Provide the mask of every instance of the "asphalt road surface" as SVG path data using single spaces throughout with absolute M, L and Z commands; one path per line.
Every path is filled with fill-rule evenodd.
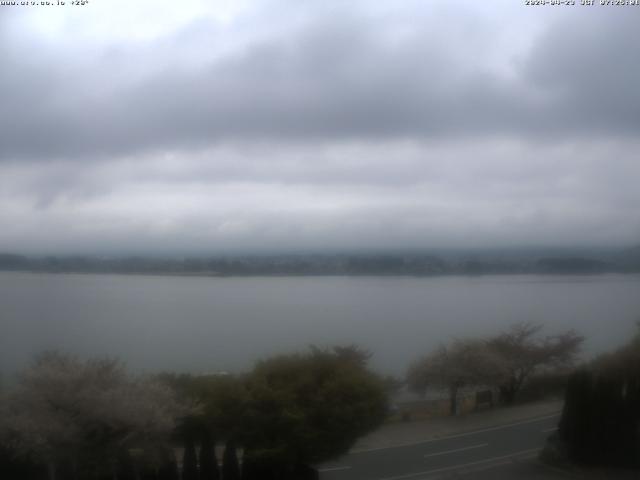
M 490 469 L 511 468 L 515 460 L 535 457 L 544 444 L 546 439 L 556 428 L 560 414 L 546 416 L 416 443 L 350 453 L 334 463 L 322 465 L 320 469 L 320 480 L 427 480 L 449 476 Z

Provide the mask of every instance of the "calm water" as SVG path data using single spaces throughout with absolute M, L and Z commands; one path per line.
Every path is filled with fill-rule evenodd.
M 255 360 L 273 353 L 304 349 L 310 343 L 322 345 L 355 342 L 373 352 L 373 367 L 385 373 L 401 374 L 413 359 L 454 336 L 493 334 L 514 321 L 531 320 L 544 323 L 548 334 L 574 327 L 587 337 L 586 350 L 589 355 L 617 346 L 634 332 L 634 322 L 640 318 L 640 276 L 511 276 L 404 278 L 322 277 L 292 278 L 214 278 L 96 275 L 55 275 L 0 272 L 0 369 L 6 373 L 23 366 L 34 352 L 53 347 L 82 355 L 116 355 L 138 370 L 238 371 L 249 368 Z

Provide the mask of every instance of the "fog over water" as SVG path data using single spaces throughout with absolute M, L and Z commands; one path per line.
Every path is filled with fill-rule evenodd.
M 171 370 L 200 372 L 221 371 L 237 372 L 250 368 L 254 361 L 270 354 L 301 350 L 309 344 L 326 345 L 355 342 L 373 353 L 372 366 L 380 372 L 401 375 L 412 360 L 452 337 L 490 335 L 516 321 L 529 320 L 544 323 L 547 335 L 573 328 L 586 336 L 585 355 L 590 356 L 622 344 L 634 329 L 634 322 L 640 318 L 639 275 L 549 276 L 526 275 L 465 277 L 453 276 L 418 278 L 392 277 L 326 277 L 228 278 L 0 273 L 0 370 L 6 375 L 25 365 L 33 354 L 44 349 L 62 349 L 83 356 L 109 355 L 119 357 L 137 371 Z

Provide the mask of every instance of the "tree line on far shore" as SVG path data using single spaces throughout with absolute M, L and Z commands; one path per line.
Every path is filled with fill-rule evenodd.
M 0 252 L 0 271 L 22 271 L 64 273 L 100 273 L 222 276 L 323 275 L 376 275 L 426 276 L 450 274 L 465 275 L 500 274 L 566 274 L 635 273 L 640 272 L 640 247 L 593 251 L 580 249 L 520 250 L 508 253 L 492 251 L 397 252 L 361 254 L 340 253 L 294 254 L 268 255 L 264 254 L 177 258 L 173 257 L 155 257 L 57 256 L 33 257 Z

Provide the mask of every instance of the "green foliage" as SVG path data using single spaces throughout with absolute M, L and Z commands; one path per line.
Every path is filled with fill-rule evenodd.
M 131 455 L 127 450 L 124 449 L 119 452 L 117 460 L 116 475 L 119 480 L 136 480 L 136 468 L 134 460 Z M 72 475 L 66 475 L 62 472 L 58 471 L 58 476 L 65 478 L 72 478 Z
M 347 452 L 358 437 L 373 429 L 381 423 L 385 417 L 387 409 L 386 395 L 382 381 L 366 369 L 361 352 L 350 346 L 341 349 L 325 350 L 313 348 L 310 353 L 278 356 L 259 363 L 247 380 L 248 401 L 242 439 L 247 457 L 256 463 L 275 462 L 284 465 L 311 464 L 329 460 Z
M 231 441 L 227 441 L 223 455 L 223 467 L 222 465 L 223 480 L 240 480 L 240 469 L 237 454 L 235 442 Z
M 238 437 L 248 398 L 243 377 L 228 375 L 216 375 L 214 376 L 198 377 L 197 384 L 199 398 L 203 408 L 203 414 L 207 423 L 214 432 L 226 439 Z
M 172 449 L 167 449 L 161 459 L 159 466 L 156 480 L 180 480 L 177 463 L 175 457 L 174 453 Z
M 217 461 L 215 453 L 215 442 L 213 442 L 210 432 L 204 430 L 202 437 L 199 459 L 200 469 L 200 480 L 217 480 L 220 478 Z
M 575 461 L 586 464 L 640 467 L 640 337 L 636 336 L 628 345 L 614 353 L 601 357 L 590 366 L 575 373 L 570 377 L 565 400 L 565 405 L 559 428 L 559 436 L 566 446 L 570 458 Z
M 382 423 L 387 411 L 387 391 L 390 385 L 366 369 L 369 353 L 351 345 L 329 349 L 312 348 L 307 354 L 283 355 L 260 362 L 250 374 L 242 377 L 223 375 L 194 376 L 165 374 L 154 380 L 131 378 L 119 363 L 111 360 L 82 361 L 60 354 L 44 354 L 25 374 L 22 382 L 9 401 L 1 405 L 0 445 L 11 445 L 11 451 L 34 456 L 49 469 L 49 477 L 88 478 L 152 478 L 176 480 L 177 470 L 169 439 L 185 444 L 182 480 L 216 480 L 220 475 L 215 457 L 213 437 L 226 441 L 222 472 L 224 480 L 238 480 L 241 476 L 235 445 L 244 448 L 244 478 L 287 479 L 317 478 L 317 473 L 309 465 L 328 460 L 347 452 L 356 439 Z M 22 464 L 4 455 L 0 459 L 7 468 L 20 469 Z M 196 442 L 200 442 L 200 468 L 196 459 Z
M 213 432 L 217 438 L 230 439 L 238 436 L 247 400 L 247 394 L 243 377 L 229 375 L 201 375 L 197 376 L 185 374 L 175 375 L 177 374 L 164 373 L 159 376 L 160 380 L 171 387 L 186 402 L 194 402 L 198 407 L 197 412 L 184 420 L 181 430 L 182 437 L 189 436 L 195 438 Z
M 38 480 L 46 477 L 44 465 L 36 459 L 28 455 L 18 455 L 10 449 L 0 445 L 0 478 L 11 480 Z
M 366 369 L 366 363 L 371 354 L 352 345 L 325 350 L 313 346 L 308 354 L 284 355 L 260 362 L 246 378 L 224 375 L 193 376 L 164 374 L 161 379 L 169 384 L 184 398 L 197 402 L 200 407 L 199 413 L 190 417 L 182 425 L 182 437 L 214 433 L 217 437 L 228 440 L 223 463 L 228 476 L 234 476 L 237 469 L 234 442 L 239 441 L 244 447 L 248 476 L 253 465 L 263 470 L 266 464 L 291 466 L 322 461 L 346 453 L 357 438 L 379 424 L 386 415 L 386 384 Z
M 591 372 L 585 369 L 580 369 L 570 376 L 567 387 L 563 412 L 559 426 L 559 432 L 560 438 L 567 442 L 570 446 L 570 457 L 579 460 L 588 449 L 589 438 L 593 431 L 592 422 L 594 418 L 591 410 L 592 404 L 591 400 L 593 380 L 593 376 Z
M 552 372 L 542 372 L 538 374 L 533 374 L 523 386 L 518 393 L 517 402 L 530 402 L 552 398 L 562 398 L 565 393 L 568 380 L 570 374 L 564 371 L 560 372 L 550 371 Z
M 182 466 L 183 468 L 182 476 L 183 480 L 198 480 L 198 471 L 196 453 L 195 445 L 192 439 L 187 439 L 184 446 L 184 450 Z

